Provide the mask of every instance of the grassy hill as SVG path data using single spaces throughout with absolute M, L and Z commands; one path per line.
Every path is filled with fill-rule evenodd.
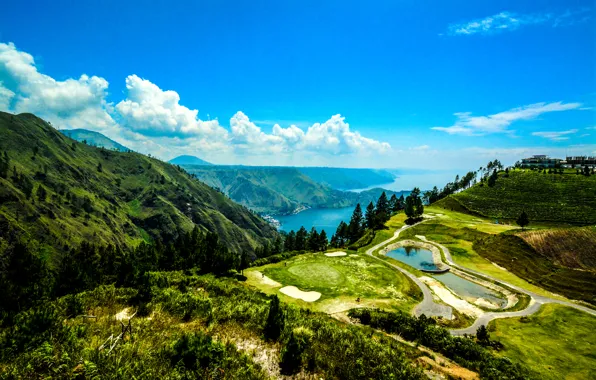
M 472 212 L 489 218 L 515 220 L 524 209 L 527 213 L 531 221 L 556 222 L 583 225 L 596 224 L 596 176 L 585 176 L 576 174 L 575 170 L 568 170 L 563 174 L 543 174 L 537 171 L 525 170 L 511 170 L 507 176 L 504 172 L 499 173 L 495 186 L 490 187 L 483 183 L 477 184 L 466 190 L 437 202 L 438 206 L 456 210 Z
M 190 173 L 195 175 L 202 181 L 221 190 L 233 200 L 258 212 L 277 214 L 288 214 L 306 207 L 332 208 L 352 206 L 359 202 L 365 206 L 370 201 L 376 202 L 383 189 L 373 189 L 359 193 L 340 191 L 318 182 L 301 172 L 300 168 L 290 167 L 213 166 L 186 165 L 183 167 Z M 394 192 L 386 191 L 389 198 Z M 395 193 L 399 197 L 400 193 Z
M 276 235 L 276 231 L 263 220 L 245 208 L 231 201 L 225 196 L 193 178 L 180 168 L 134 152 L 125 153 L 94 147 L 77 142 L 65 136 L 42 120 L 31 114 L 15 115 L 0 112 L 0 154 L 7 155 L 9 169 L 5 178 L 0 178 L 0 236 L 15 233 L 33 241 L 47 242 L 50 251 L 65 244 L 78 245 L 83 241 L 130 246 L 158 238 L 167 240 L 193 228 L 195 224 L 206 230 L 218 233 L 221 239 L 234 251 L 250 250 Z
M 130 150 L 130 149 L 109 138 L 102 134 L 97 132 L 84 129 L 73 129 L 71 130 L 60 130 L 60 132 L 69 137 L 77 141 L 81 142 L 85 141 L 87 145 L 98 147 L 102 147 L 106 149 L 113 150 L 117 150 L 122 152 L 126 152 Z

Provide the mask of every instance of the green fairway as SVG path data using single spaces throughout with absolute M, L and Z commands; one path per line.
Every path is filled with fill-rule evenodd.
M 421 294 L 418 288 L 400 273 L 367 256 L 351 254 L 346 256 L 336 257 L 328 257 L 321 253 L 310 253 L 297 256 L 287 261 L 250 269 L 246 271 L 249 283 L 267 292 L 274 292 L 287 301 L 297 303 L 303 306 L 310 306 L 317 310 L 333 313 L 362 305 L 408 311 L 421 300 Z M 268 277 L 284 286 L 293 285 L 304 291 L 315 291 L 321 293 L 321 299 L 311 304 L 282 295 L 279 291 L 280 286 L 272 286 L 261 281 L 259 277 L 252 274 L 257 271 L 263 273 Z M 360 303 L 354 302 L 360 297 Z
M 511 318 L 495 320 L 489 326 L 492 338 L 496 338 L 504 344 L 505 348 L 500 354 L 525 364 L 538 373 L 538 378 L 545 379 L 596 379 L 596 336 L 593 331 L 596 326 L 596 318 L 586 313 L 567 307 L 551 304 L 547 304 L 542 307 L 539 312 L 529 317 L 521 318 Z

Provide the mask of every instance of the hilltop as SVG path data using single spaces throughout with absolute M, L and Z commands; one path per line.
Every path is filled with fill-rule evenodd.
M 130 150 L 130 149 L 113 140 L 98 132 L 93 131 L 84 129 L 72 129 L 68 130 L 58 130 L 63 134 L 75 140 L 80 142 L 84 142 L 88 145 L 98 147 L 102 147 L 106 149 L 113 150 L 117 150 L 122 152 L 126 152 Z
M 364 206 L 369 202 L 375 202 L 384 190 L 378 188 L 365 191 L 359 193 L 336 190 L 327 185 L 318 182 L 301 172 L 302 168 L 290 167 L 261 167 L 239 166 L 207 166 L 185 165 L 184 169 L 212 187 L 218 188 L 235 201 L 258 212 L 277 214 L 289 214 L 304 208 L 334 208 L 352 206 L 359 202 Z M 394 192 L 386 191 L 390 198 Z M 399 197 L 402 193 L 395 193 Z
M 587 225 L 596 224 L 596 175 L 586 176 L 577 174 L 575 170 L 567 170 L 562 174 L 550 174 L 531 170 L 517 169 L 507 172 L 500 172 L 494 186 L 489 186 L 485 183 L 479 183 L 465 190 L 439 201 L 436 205 L 444 208 L 474 213 L 499 220 L 515 220 L 525 210 L 531 222 L 546 222 L 565 223 L 579 225 Z
M 197 225 L 203 230 L 217 233 L 221 241 L 234 251 L 251 250 L 277 236 L 276 231 L 262 219 L 244 207 L 235 203 L 219 192 L 193 178 L 183 170 L 173 165 L 133 152 L 121 152 L 89 146 L 68 138 L 41 119 L 31 114 L 14 115 L 0 112 L 0 147 L 4 172 L 0 171 L 0 235 L 17 234 L 29 240 L 42 242 L 52 249 L 59 249 L 64 245 L 77 246 L 83 242 L 133 247 L 143 241 L 161 240 L 167 242 Z
M 182 155 L 168 161 L 172 164 L 177 165 L 214 165 L 211 163 L 206 161 L 199 158 L 195 156 L 186 155 Z

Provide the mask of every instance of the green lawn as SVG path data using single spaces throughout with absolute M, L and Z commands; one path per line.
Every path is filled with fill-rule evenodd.
M 310 253 L 299 255 L 283 262 L 250 269 L 246 271 L 248 282 L 266 292 L 276 293 L 285 300 L 322 311 L 333 312 L 342 308 L 341 304 L 356 306 L 355 300 L 360 297 L 362 305 L 409 311 L 421 300 L 421 294 L 418 288 L 403 275 L 387 266 L 367 256 L 353 254 L 341 257 L 328 257 L 321 253 Z M 255 271 L 260 271 L 270 278 L 286 286 L 293 285 L 304 291 L 316 291 L 321 293 L 321 297 L 318 301 L 309 304 L 283 295 L 278 292 L 279 288 L 259 282 L 259 277 L 251 274 Z
M 553 304 L 547 304 L 542 307 L 538 313 L 526 318 L 511 318 L 495 320 L 489 326 L 492 338 L 496 338 L 504 344 L 505 348 L 500 354 L 524 363 L 539 374 L 538 378 L 545 379 L 596 379 L 596 335 L 593 331 L 596 327 L 596 318 L 588 314 L 571 308 Z

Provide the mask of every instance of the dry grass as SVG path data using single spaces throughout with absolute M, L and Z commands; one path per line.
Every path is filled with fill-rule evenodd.
M 529 244 L 538 253 L 550 259 L 556 264 L 575 269 L 596 270 L 596 227 L 583 227 L 581 228 L 550 229 L 521 232 L 517 234 Z

